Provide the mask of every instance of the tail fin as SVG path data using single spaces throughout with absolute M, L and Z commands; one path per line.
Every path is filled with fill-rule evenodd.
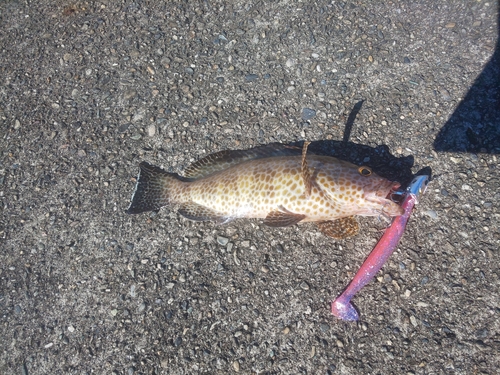
M 136 214 L 148 211 L 157 210 L 170 203 L 169 185 L 173 182 L 178 179 L 176 175 L 167 172 L 146 162 L 141 162 L 139 166 L 140 170 L 135 189 L 131 201 L 130 205 L 126 212 L 129 214 Z

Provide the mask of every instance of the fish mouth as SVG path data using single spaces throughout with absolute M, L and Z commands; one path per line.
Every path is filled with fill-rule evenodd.
M 373 191 L 365 194 L 365 199 L 370 202 L 375 204 L 373 208 L 373 214 L 377 215 L 381 214 L 391 216 L 398 216 L 403 214 L 404 210 L 398 204 L 387 198 L 402 185 L 398 182 L 392 181 L 386 181 L 381 182 Z

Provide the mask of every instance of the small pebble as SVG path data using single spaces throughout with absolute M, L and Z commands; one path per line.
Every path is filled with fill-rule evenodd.
M 290 329 L 288 326 L 286 327 L 282 330 L 282 333 L 286 335 L 290 333 Z
M 411 315 L 410 317 L 410 321 L 413 326 L 416 327 L 417 327 L 418 323 L 417 318 L 416 320 L 415 316 Z
M 320 326 L 320 330 L 324 332 L 327 332 L 330 328 L 330 326 L 326 323 L 321 323 Z
M 72 333 L 73 332 L 75 331 L 75 328 L 71 325 L 67 327 L 68 331 Z
M 156 126 L 153 124 L 152 124 L 148 126 L 147 131 L 149 137 L 153 137 L 156 133 Z
M 145 114 L 144 111 L 140 111 L 136 113 L 135 113 L 131 120 L 132 122 L 136 122 L 140 121 L 144 118 Z
M 233 367 L 236 372 L 239 372 L 240 368 L 240 365 L 238 361 L 234 361 L 233 363 Z
M 304 108 L 302 111 L 302 119 L 306 121 L 310 119 L 311 119 L 316 116 L 316 111 L 312 109 L 308 108 Z
M 406 64 L 410 64 L 411 62 L 409 58 L 408 57 L 404 57 L 404 63 Z
M 316 354 L 316 350 L 314 346 L 311 347 L 310 358 L 314 358 L 314 357 Z
M 122 133 L 126 131 L 130 126 L 130 123 L 127 123 L 120 125 L 118 129 L 119 132 Z
M 423 212 L 424 214 L 425 215 L 433 219 L 436 219 L 438 216 L 436 211 L 434 210 L 428 210 Z
M 183 340 L 182 341 L 182 337 L 178 336 L 180 337 L 177 337 L 174 341 L 174 346 L 177 347 L 181 345 Z
M 256 74 L 249 74 L 245 76 L 245 80 L 248 82 L 250 82 L 254 81 L 258 79 L 258 75 Z
M 217 243 L 223 246 L 226 246 L 228 244 L 229 240 L 228 238 L 220 236 L 217 236 Z

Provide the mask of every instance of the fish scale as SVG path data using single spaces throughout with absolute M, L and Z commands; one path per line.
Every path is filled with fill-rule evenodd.
M 138 213 L 166 206 L 178 206 L 180 214 L 191 220 L 213 220 L 222 224 L 238 218 L 264 218 L 264 224 L 272 226 L 287 226 L 302 222 L 316 222 L 323 233 L 333 238 L 342 238 L 355 234 L 359 228 L 354 215 L 369 216 L 398 216 L 403 212 L 398 205 L 386 198 L 390 191 L 399 187 L 399 183 L 390 181 L 375 174 L 367 167 L 361 167 L 332 157 L 307 154 L 307 141 L 301 150 L 294 147 L 277 144 L 259 147 L 246 151 L 225 151 L 210 155 L 188 167 L 186 177 L 168 173 L 143 161 L 136 188 L 128 213 Z

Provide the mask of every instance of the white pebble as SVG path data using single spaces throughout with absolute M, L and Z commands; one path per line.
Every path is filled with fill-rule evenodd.
M 240 368 L 239 362 L 238 361 L 234 361 L 233 363 L 233 367 L 235 371 L 235 372 L 239 372 Z
M 411 323 L 415 328 L 418 324 L 418 322 L 416 318 L 414 318 L 416 317 L 412 315 L 411 317 L 410 315 L 410 321 Z
M 436 219 L 438 216 L 436 211 L 432 210 L 426 210 L 428 211 L 424 211 L 423 214 L 433 219 Z
M 147 131 L 149 137 L 153 137 L 156 133 L 156 126 L 153 124 L 152 124 L 148 126 Z

